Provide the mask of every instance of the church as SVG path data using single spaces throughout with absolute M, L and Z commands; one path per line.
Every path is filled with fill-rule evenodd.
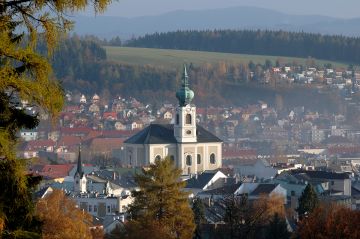
M 189 82 L 186 65 L 184 65 L 181 88 L 175 93 L 178 100 L 178 104 L 176 111 L 174 124 L 151 124 L 138 133 L 127 139 L 124 143 L 124 163 L 133 167 L 143 166 L 147 166 L 155 162 L 156 159 L 161 159 L 168 157 L 175 161 L 176 166 L 182 170 L 184 175 L 189 174 L 195 174 L 200 173 L 206 170 L 213 170 L 222 167 L 222 140 L 202 127 L 196 124 L 196 106 L 190 103 L 194 97 L 194 93 L 189 87 Z

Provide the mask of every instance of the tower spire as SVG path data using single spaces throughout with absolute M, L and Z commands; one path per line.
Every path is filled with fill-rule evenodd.
M 188 76 L 186 64 L 184 64 L 183 69 L 182 80 L 182 84 L 180 89 L 176 92 L 176 96 L 179 101 L 179 106 L 181 106 L 182 107 L 187 105 L 190 104 L 194 96 L 194 92 L 189 88 Z
M 81 157 L 81 144 L 80 142 L 79 147 L 78 159 L 77 164 L 77 169 L 76 174 L 77 172 L 80 176 L 81 178 L 83 174 L 82 164 Z
M 183 81 L 182 83 L 182 87 L 189 87 L 188 77 L 186 64 L 184 62 L 183 68 L 183 72 L 182 81 Z

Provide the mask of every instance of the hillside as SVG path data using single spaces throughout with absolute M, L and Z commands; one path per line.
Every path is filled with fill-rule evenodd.
M 76 23 L 74 31 L 78 34 L 85 35 L 93 34 L 103 38 L 110 38 L 118 36 L 124 39 L 129 39 L 133 36 L 139 36 L 159 32 L 163 32 L 181 30 L 195 30 L 232 29 L 236 30 L 243 29 L 264 29 L 312 32 L 316 33 L 340 35 L 353 36 L 360 36 L 360 19 L 344 19 L 315 15 L 293 15 L 263 8 L 242 6 L 229 8 L 204 10 L 184 11 L 175 11 L 153 16 L 145 16 L 129 18 L 109 16 L 98 16 L 94 17 L 78 16 L 74 18 Z
M 360 63 L 360 38 L 326 35 L 303 32 L 276 31 L 264 30 L 207 30 L 201 31 L 186 30 L 182 31 L 175 31 L 171 32 L 150 34 L 137 38 L 135 38 L 127 42 L 126 46 L 152 48 L 189 50 L 219 52 L 227 53 L 264 55 L 307 58 L 311 57 L 319 59 L 344 62 L 358 64 Z
M 256 64 L 264 64 L 266 60 L 270 60 L 274 62 L 280 58 L 283 62 L 298 62 L 298 64 L 305 64 L 307 59 L 305 58 L 288 57 L 268 56 L 226 53 L 212 52 L 196 51 L 176 50 L 162 49 L 146 48 L 124 47 L 113 47 L 105 46 L 107 57 L 108 60 L 117 62 L 122 64 L 137 65 L 150 65 L 168 68 L 177 68 L 185 62 L 197 65 L 202 65 L 207 63 L 212 64 L 222 62 L 247 65 L 251 60 Z M 321 66 L 325 64 L 331 64 L 338 67 L 346 67 L 346 64 L 330 61 L 316 60 L 316 63 Z

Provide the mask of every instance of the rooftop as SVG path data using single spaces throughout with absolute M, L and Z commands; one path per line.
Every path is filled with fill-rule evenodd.
M 161 144 L 178 143 L 174 135 L 174 124 L 150 124 L 149 126 L 142 130 L 125 141 L 124 143 L 137 144 Z M 213 134 L 197 124 L 197 130 L 196 134 L 198 143 L 213 142 L 221 142 L 223 141 Z

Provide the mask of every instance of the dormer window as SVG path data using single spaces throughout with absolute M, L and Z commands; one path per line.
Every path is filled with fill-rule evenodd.
M 191 114 L 187 114 L 186 117 L 186 122 L 185 120 L 186 124 L 192 124 L 192 118 Z

